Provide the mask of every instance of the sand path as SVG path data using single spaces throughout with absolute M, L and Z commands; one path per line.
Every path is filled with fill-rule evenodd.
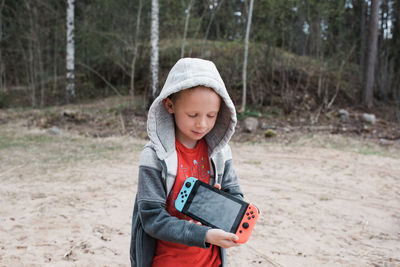
M 271 144 L 248 144 L 232 143 L 234 164 L 247 200 L 256 204 L 263 213 L 248 243 L 228 251 L 230 266 L 400 266 L 400 158 L 381 155 L 368 155 L 334 149 L 319 148 L 308 146 L 286 146 Z M 124 137 L 96 139 L 66 134 L 52 135 L 44 131 L 8 128 L 1 130 L 0 163 L 0 266 L 129 266 L 129 254 L 130 222 L 137 182 L 138 160 L 140 149 L 146 141 Z

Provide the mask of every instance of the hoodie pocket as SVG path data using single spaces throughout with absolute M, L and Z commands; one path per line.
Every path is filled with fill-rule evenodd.
M 136 231 L 136 266 L 138 267 L 142 266 L 142 262 L 143 250 L 142 252 L 143 244 L 143 229 L 140 223 L 139 224 Z

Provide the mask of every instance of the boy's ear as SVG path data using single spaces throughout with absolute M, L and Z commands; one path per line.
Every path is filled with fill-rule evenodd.
M 163 101 L 164 106 L 167 111 L 171 114 L 175 113 L 174 112 L 174 105 L 170 98 L 165 98 Z

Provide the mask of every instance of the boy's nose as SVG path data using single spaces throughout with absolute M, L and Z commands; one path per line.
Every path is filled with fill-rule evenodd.
M 203 127 L 201 128 L 206 127 L 207 123 L 206 125 L 206 119 L 204 118 L 200 118 L 198 121 L 197 125 L 199 126 L 197 127 Z

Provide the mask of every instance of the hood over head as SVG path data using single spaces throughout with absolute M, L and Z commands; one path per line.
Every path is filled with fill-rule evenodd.
M 224 83 L 214 63 L 210 61 L 196 58 L 182 58 L 173 66 L 159 95 L 152 104 L 149 110 L 147 124 L 147 130 L 150 140 L 153 144 L 157 154 L 160 159 L 164 159 L 175 151 L 175 128 L 173 115 L 169 113 L 164 107 L 163 100 L 172 94 L 186 89 L 198 86 L 203 86 L 212 88 L 216 93 L 220 95 L 222 101 L 215 125 L 211 131 L 204 137 L 207 143 L 209 151 L 208 152 L 211 157 L 213 153 L 217 152 L 227 144 L 234 132 L 235 126 L 237 121 L 235 107 L 227 91 Z

